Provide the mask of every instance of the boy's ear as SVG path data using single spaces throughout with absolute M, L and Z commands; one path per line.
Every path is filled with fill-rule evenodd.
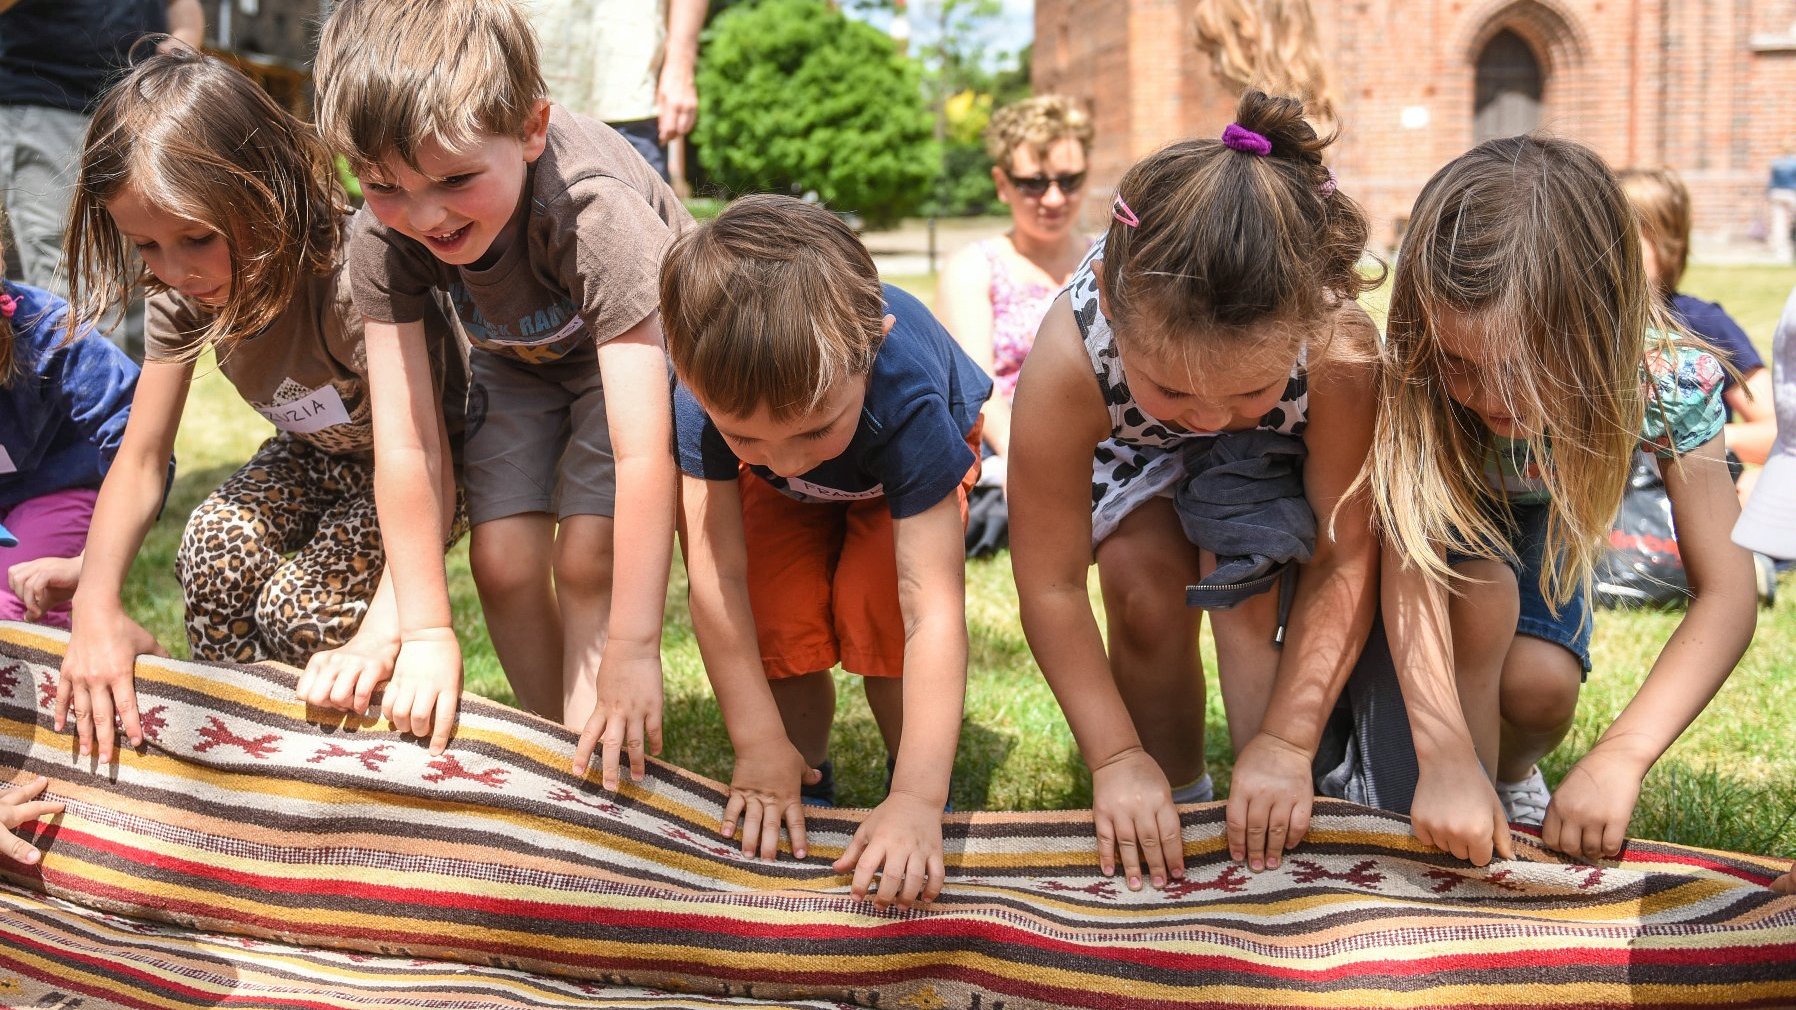
M 531 112 L 525 123 L 524 133 L 521 139 L 526 163 L 532 163 L 540 157 L 546 147 L 546 136 L 550 114 L 550 102 L 546 99 L 538 99 L 534 104 Z
M 882 338 L 890 333 L 895 324 L 895 316 L 888 313 L 882 317 Z

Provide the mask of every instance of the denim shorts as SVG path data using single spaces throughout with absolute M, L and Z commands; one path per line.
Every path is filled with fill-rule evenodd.
M 1545 559 L 1548 504 L 1511 504 L 1512 522 L 1499 518 L 1507 533 L 1513 558 L 1504 559 L 1515 573 L 1519 594 L 1518 633 L 1557 644 L 1569 650 L 1578 660 L 1586 679 L 1591 667 L 1589 647 L 1592 633 L 1590 595 L 1587 587 L 1578 587 L 1555 615 L 1540 590 L 1540 578 Z M 1447 562 L 1452 565 L 1475 559 L 1470 555 L 1448 552 Z

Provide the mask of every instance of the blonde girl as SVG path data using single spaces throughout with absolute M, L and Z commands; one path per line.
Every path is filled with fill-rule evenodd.
M 133 656 L 162 648 L 121 606 L 120 587 L 162 503 L 173 443 L 198 355 L 209 347 L 239 394 L 278 429 L 253 458 L 209 495 L 189 519 L 177 559 L 191 653 L 198 659 L 237 662 L 276 659 L 310 666 L 299 687 L 308 701 L 361 710 L 389 671 L 398 645 L 389 594 L 370 612 L 384 570 L 373 505 L 370 412 L 360 325 L 341 273 L 347 204 L 317 137 L 236 70 L 211 57 L 179 50 L 145 59 L 109 91 L 95 111 L 83 148 L 67 242 L 75 317 L 97 319 L 140 287 L 148 294 L 146 360 L 118 455 L 100 491 L 74 598 L 72 634 L 58 684 L 57 727 L 73 720 L 83 753 L 111 760 L 115 717 L 134 746 L 143 739 L 132 686 Z M 446 323 L 436 329 L 439 359 L 460 368 Z
M 1109 230 L 1050 310 L 1023 372 L 1015 404 L 1010 465 L 1013 557 L 1025 632 L 1092 771 L 1098 854 L 1106 875 L 1121 862 L 1131 889 L 1183 874 L 1176 802 L 1210 799 L 1203 749 L 1204 681 L 1197 653 L 1198 614 L 1185 606 L 1185 588 L 1216 568 L 1215 557 L 1187 537 L 1168 491 L 1188 476 L 1185 463 L 1227 434 L 1278 434 L 1299 439 L 1308 456 L 1301 473 L 1301 505 L 1319 521 L 1313 557 L 1298 577 L 1284 648 L 1274 645 L 1280 594 L 1262 593 L 1212 615 L 1220 679 L 1237 757 L 1227 819 L 1231 853 L 1257 869 L 1274 865 L 1306 832 L 1313 789 L 1310 768 L 1322 726 L 1372 624 L 1377 555 L 1366 501 L 1343 499 L 1372 439 L 1374 330 L 1352 300 L 1375 280 L 1357 269 L 1368 227 L 1359 206 L 1339 191 L 1322 158 L 1329 142 L 1304 121 L 1301 101 L 1248 92 L 1223 137 L 1173 144 L 1133 167 L 1119 183 Z M 1087 595 L 1087 571 L 1095 555 L 1108 623 L 1108 651 Z
M 1383 596 L 1386 626 L 1415 737 L 1420 776 L 1411 812 L 1419 838 L 1479 863 L 1508 838 L 1507 821 L 1539 824 L 1546 845 L 1590 860 L 1618 853 L 1647 770 L 1707 704 L 1745 649 L 1756 621 L 1752 562 L 1728 537 L 1739 512 L 1724 457 L 1723 367 L 1699 343 L 1676 332 L 1643 267 L 1637 220 L 1615 176 L 1595 153 L 1570 141 L 1527 135 L 1486 142 L 1437 172 L 1416 203 L 1394 282 L 1376 439 L 1367 470 L 1385 545 Z M 1565 737 L 1589 663 L 1589 576 L 1621 499 L 1636 447 L 1657 455 L 1694 599 L 1637 695 L 1551 795 L 1536 763 Z

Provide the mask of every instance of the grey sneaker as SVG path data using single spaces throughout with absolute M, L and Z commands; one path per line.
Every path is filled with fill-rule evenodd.
M 1525 779 L 1519 782 L 1495 782 L 1496 790 L 1511 823 L 1538 827 L 1542 825 L 1552 796 L 1540 768 L 1536 765 Z

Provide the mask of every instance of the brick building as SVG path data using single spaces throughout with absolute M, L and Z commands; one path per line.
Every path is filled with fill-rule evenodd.
M 1480 140 L 1540 127 L 1590 144 L 1618 167 L 1666 165 L 1680 171 L 1694 193 L 1697 232 L 1735 240 L 1764 234 L 1764 187 L 1771 158 L 1796 148 L 1796 0 L 1311 0 L 1343 129 L 1333 160 L 1345 190 L 1368 207 L 1376 247 L 1392 244 L 1422 184 L 1439 167 Z M 1036 0 L 1035 89 L 1079 96 L 1092 111 L 1097 131 L 1092 167 L 1096 192 L 1107 192 L 1132 161 L 1174 138 L 1218 134 L 1231 118 L 1233 95 L 1195 43 L 1191 16 L 1198 0 Z M 1088 214 L 1103 214 L 1104 202 L 1087 201 Z

